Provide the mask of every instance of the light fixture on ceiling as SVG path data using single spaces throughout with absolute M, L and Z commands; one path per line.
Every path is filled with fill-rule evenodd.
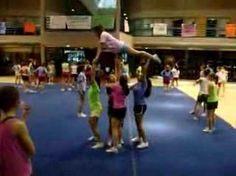
M 71 45 L 67 44 L 66 47 L 69 48 L 70 46 Z
M 127 14 L 125 13 L 122 14 L 125 16 L 127 16 Z
M 73 8 L 70 10 L 73 12 L 75 12 L 75 9 Z

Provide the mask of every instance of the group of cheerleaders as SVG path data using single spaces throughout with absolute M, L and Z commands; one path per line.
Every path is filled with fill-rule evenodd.
M 105 152 L 112 153 L 118 153 L 123 144 L 122 135 L 122 129 L 126 112 L 126 99 L 131 89 L 134 95 L 134 106 L 133 110 L 137 128 L 137 136 L 131 140 L 138 143 L 137 148 L 142 149 L 149 147 L 143 124 L 143 117 L 147 107 L 146 102 L 146 98 L 150 95 L 151 87 L 150 81 L 147 77 L 147 69 L 151 60 L 159 61 L 158 55 L 152 55 L 144 51 L 138 51 L 130 47 L 123 42 L 118 40 L 104 30 L 102 26 L 98 26 L 93 29 L 99 39 L 100 43 L 97 54 L 92 64 L 88 91 L 87 92 L 90 113 L 88 119 L 92 135 L 88 140 L 96 142 L 92 146 L 93 149 L 104 148 L 104 143 L 101 138 L 98 127 L 98 123 L 103 109 L 101 101 L 99 84 L 95 77 L 97 73 L 96 68 L 97 64 L 102 61 L 99 60 L 101 52 L 111 52 L 117 55 L 121 53 L 125 53 L 136 56 L 136 58 L 140 58 L 141 67 L 141 71 L 137 72 L 136 76 L 137 80 L 132 86 L 128 86 L 127 76 L 123 75 L 117 77 L 114 75 L 110 75 L 110 80 L 106 84 L 108 99 L 108 106 L 107 113 L 109 117 L 109 133 L 108 147 Z M 26 122 L 30 110 L 30 106 L 20 101 L 19 91 L 14 86 L 5 86 L 0 88 L 0 153 L 1 175 L 4 176 L 14 175 L 23 176 L 28 176 L 32 175 L 32 168 L 30 159 L 35 153 L 35 147 L 27 129 Z M 208 120 L 207 126 L 204 130 L 204 132 L 211 133 L 215 130 L 215 117 L 214 113 L 218 103 L 218 89 L 215 82 L 216 75 L 208 68 L 204 68 L 201 73 L 200 80 L 196 81 L 201 84 L 202 88 L 207 92 L 207 96 L 203 96 L 203 92 L 199 92 L 198 103 L 203 102 L 199 100 L 204 99 L 206 105 Z M 81 68 L 77 81 L 79 93 L 80 97 L 84 98 L 85 94 L 84 84 L 81 84 L 85 75 L 79 75 L 83 72 L 84 68 Z M 22 115 L 21 119 L 15 117 L 19 107 L 22 111 Z M 193 114 L 197 115 L 197 108 L 194 108 Z M 22 73 L 22 78 L 28 80 L 30 77 L 24 78 Z

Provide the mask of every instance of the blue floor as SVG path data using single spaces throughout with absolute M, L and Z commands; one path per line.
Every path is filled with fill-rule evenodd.
M 145 116 L 145 126 L 150 145 L 149 149 L 140 151 L 130 144 L 128 139 L 136 133 L 132 112 L 132 93 L 129 99 L 130 106 L 125 123 L 124 132 L 125 147 L 116 155 L 107 154 L 104 150 L 94 150 L 90 149 L 91 144 L 86 140 L 90 135 L 87 119 L 76 118 L 76 98 L 77 96 L 75 92 L 60 92 L 58 87 L 53 86 L 47 88 L 43 94 L 26 94 L 22 93 L 22 99 L 32 105 L 32 111 L 28 123 L 29 129 L 37 148 L 37 153 L 33 160 L 34 172 L 36 176 L 128 176 L 225 176 L 236 176 L 236 131 L 219 118 L 217 124 L 217 131 L 212 135 L 201 132 L 205 125 L 205 116 L 199 121 L 193 121 L 191 117 L 188 113 L 192 108 L 194 101 L 178 90 L 174 90 L 168 94 L 164 94 L 161 88 L 155 88 L 152 95 L 148 100 L 148 109 Z M 106 99 L 105 91 L 102 90 L 101 97 L 103 98 L 104 112 L 99 123 L 102 135 L 105 140 L 107 132 Z

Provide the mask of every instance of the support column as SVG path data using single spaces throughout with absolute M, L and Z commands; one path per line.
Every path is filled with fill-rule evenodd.
M 45 10 L 46 12 L 45 0 L 40 0 L 40 38 L 41 36 L 40 51 L 41 63 L 44 63 L 46 61 L 45 56 L 45 41 L 44 37 L 45 31 L 45 19 L 46 15 Z
M 115 28 L 115 34 L 116 38 L 120 39 L 120 29 L 121 13 L 121 0 L 117 0 L 116 18 L 114 19 L 116 19 Z M 119 78 L 121 74 L 121 60 L 118 55 L 116 55 L 115 62 L 115 74 L 117 79 L 119 79 Z

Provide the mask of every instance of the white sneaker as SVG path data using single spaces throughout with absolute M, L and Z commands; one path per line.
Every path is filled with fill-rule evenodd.
M 117 145 L 117 148 L 120 149 L 122 148 L 122 144 L 121 143 Z
M 161 60 L 157 54 L 154 54 L 153 56 L 153 60 L 159 63 L 160 64 L 161 64 Z
M 200 114 L 202 115 L 200 116 L 206 116 L 207 115 L 206 112 L 204 112 Z
M 96 137 L 92 136 L 88 138 L 88 141 L 94 141 L 96 139 L 94 138 Z
M 66 90 L 63 88 L 59 89 L 63 92 Z
M 95 149 L 99 149 L 104 147 L 104 143 L 102 142 L 98 142 L 93 146 L 90 148 Z
M 188 112 L 190 113 L 188 114 L 194 115 L 195 114 L 194 110 L 192 110 Z
M 108 153 L 118 153 L 118 149 L 116 147 L 112 147 L 108 149 L 105 151 Z
M 208 128 L 210 127 L 207 127 L 203 129 L 203 133 L 204 132 L 208 133 L 212 131 Z
M 200 119 L 196 116 L 194 116 L 193 119 L 194 120 L 196 121 Z
M 72 91 L 72 89 L 70 88 L 66 89 L 69 91 Z
M 79 117 L 86 118 L 87 116 L 87 115 L 83 113 L 79 113 Z
M 140 138 L 139 137 L 135 137 L 130 140 L 134 143 L 139 142 L 140 142 Z
M 137 147 L 138 149 L 142 149 L 147 148 L 149 147 L 149 143 L 147 142 L 144 142 L 140 143 Z

